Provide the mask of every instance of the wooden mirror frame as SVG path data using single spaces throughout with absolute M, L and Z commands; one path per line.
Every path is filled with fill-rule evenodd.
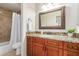
M 65 6 L 58 8 L 51 11 L 43 12 L 39 13 L 39 29 L 65 29 Z M 44 14 L 52 12 L 58 11 L 61 10 L 61 26 L 50 26 L 52 27 L 48 26 L 41 26 L 41 15 Z

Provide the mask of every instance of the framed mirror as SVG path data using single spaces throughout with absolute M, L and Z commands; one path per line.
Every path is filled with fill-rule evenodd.
M 39 13 L 39 29 L 65 29 L 65 7 L 64 6 L 50 11 L 48 11 Z

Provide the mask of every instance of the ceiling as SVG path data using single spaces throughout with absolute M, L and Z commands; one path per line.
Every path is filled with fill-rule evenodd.
M 0 7 L 5 9 L 10 10 L 16 12 L 20 12 L 21 10 L 21 4 L 19 3 L 0 3 Z

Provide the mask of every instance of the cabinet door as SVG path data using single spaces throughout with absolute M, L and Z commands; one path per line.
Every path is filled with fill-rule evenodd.
M 32 56 L 32 38 L 31 37 L 27 37 L 27 54 L 28 56 Z
M 27 54 L 28 56 L 32 56 L 32 44 L 27 44 Z
M 40 44 L 36 43 L 33 43 L 33 56 L 44 56 L 45 54 L 44 50 L 44 46 Z
M 47 46 L 47 56 L 58 56 L 59 54 L 58 48 L 54 47 Z

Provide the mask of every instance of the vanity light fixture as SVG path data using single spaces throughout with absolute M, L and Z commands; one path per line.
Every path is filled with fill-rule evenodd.
M 46 5 L 42 5 L 41 9 L 42 7 L 42 10 L 47 10 L 47 9 Z
M 42 10 L 46 10 L 44 11 L 48 10 L 59 7 L 63 5 L 64 4 L 58 3 L 43 3 L 42 8 L 41 6 Z
M 43 9 L 41 10 L 47 10 L 51 9 L 53 4 L 51 3 L 44 3 L 41 8 Z

